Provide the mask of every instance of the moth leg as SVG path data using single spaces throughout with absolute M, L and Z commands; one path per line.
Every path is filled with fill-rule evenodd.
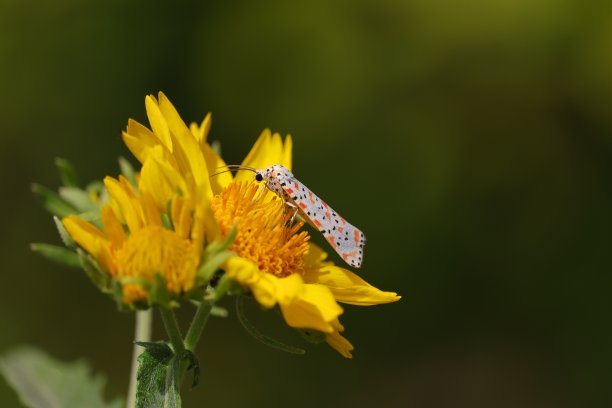
M 258 201 L 262 194 L 265 188 L 267 188 L 267 187 L 265 183 L 266 182 L 262 182 L 258 190 L 253 199 L 254 202 Z
M 294 204 L 290 202 L 285 200 L 284 203 L 284 211 L 285 225 L 286 227 L 290 227 L 293 223 L 298 213 L 298 207 Z

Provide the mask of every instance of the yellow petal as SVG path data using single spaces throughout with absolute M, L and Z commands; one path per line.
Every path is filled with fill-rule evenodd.
M 326 334 L 326 342 L 343 356 L 346 358 L 352 358 L 351 352 L 354 348 L 352 344 L 337 331 L 332 331 L 334 332 Z
M 76 216 L 71 215 L 61 220 L 72 239 L 87 252 L 93 256 L 104 270 L 108 271 L 111 275 L 115 275 L 115 268 L 110 249 L 110 244 L 102 232 L 95 226 L 87 222 Z
M 176 193 L 187 193 L 187 186 L 185 181 L 177 170 L 170 164 L 161 145 L 152 149 L 148 159 L 143 164 L 140 175 L 139 186 L 141 192 L 150 194 L 154 199 L 159 209 L 163 211 L 169 199 Z
M 276 286 L 274 281 L 268 277 L 275 277 L 272 275 L 263 273 L 258 269 L 256 264 L 249 260 L 235 256 L 227 260 L 223 266 L 223 268 L 228 276 L 240 284 L 249 287 L 256 299 L 263 307 L 268 308 L 273 307 L 276 303 Z
M 148 118 L 153 132 L 165 147 L 172 151 L 173 151 L 172 141 L 170 135 L 170 129 L 158 103 L 153 96 L 147 96 L 145 99 L 145 105 Z
M 305 267 L 304 280 L 308 283 L 315 283 L 323 285 L 330 289 L 337 301 L 349 304 L 365 306 L 387 303 L 398 301 L 401 297 L 393 292 L 385 292 L 378 289 L 371 285 L 349 270 L 336 266 L 329 262 L 323 262 L 327 255 L 317 246 L 310 244 L 310 248 L 309 252 L 305 257 Z
M 184 197 L 177 196 L 173 198 L 171 208 L 171 217 L 173 226 L 176 233 L 182 238 L 188 238 L 190 230 L 191 225 L 191 208 L 187 203 L 187 199 Z
M 179 168 L 182 174 L 188 174 L 193 176 L 193 180 L 196 189 L 203 193 L 203 198 L 206 199 L 212 197 L 212 191 L 207 166 L 202 152 L 199 145 L 191 133 L 187 130 L 181 134 L 173 134 L 174 148 L 173 154 L 176 157 Z
M 103 227 L 106 234 L 113 246 L 117 248 L 124 244 L 126 237 L 125 232 L 115 213 L 110 205 L 105 205 L 101 210 L 101 215 Z
M 183 133 L 188 133 L 192 136 L 184 121 L 182 119 L 175 108 L 163 92 L 158 93 L 159 104 L 159 108 L 170 130 L 175 136 L 185 134 Z
M 211 124 L 212 123 L 210 111 L 205 117 L 200 125 L 196 124 L 195 122 L 190 124 L 190 129 L 192 133 L 200 144 L 202 147 L 207 141 L 207 137 L 210 130 Z
M 122 132 L 122 138 L 124 142 L 133 155 L 138 159 L 140 163 L 144 163 L 152 147 L 162 144 L 161 141 L 148 129 L 134 120 L 129 119 L 126 131 Z
M 111 198 L 116 204 L 120 212 L 123 216 L 128 227 L 131 232 L 137 231 L 141 228 L 143 217 L 142 210 L 137 200 L 130 196 L 129 192 L 125 190 L 123 185 L 117 180 L 107 176 L 104 180 L 105 186 Z
M 245 167 L 251 167 L 257 169 L 262 169 L 277 164 L 287 163 L 287 159 L 281 136 L 277 133 L 272 134 L 269 128 L 264 130 L 244 160 L 241 165 Z M 241 181 L 253 180 L 253 176 L 252 172 L 241 170 L 236 175 L 236 180 Z M 288 155 L 290 155 L 291 140 L 288 143 L 289 151 Z M 288 164 L 292 165 L 289 159 Z
M 324 286 L 313 284 L 305 284 L 301 293 L 292 301 L 286 304 L 282 303 L 280 305 L 282 313 L 288 325 L 297 328 L 309 328 L 330 334 L 334 329 L 331 323 L 343 312 L 342 308 L 337 304 L 331 292 Z

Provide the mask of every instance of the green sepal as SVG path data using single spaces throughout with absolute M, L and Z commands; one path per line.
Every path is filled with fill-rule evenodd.
M 220 158 L 221 156 L 221 142 L 218 140 L 214 140 L 211 144 L 211 148 Z
M 224 263 L 230 258 L 236 255 L 234 252 L 228 251 L 224 251 L 207 256 L 197 272 L 197 286 L 205 285 L 207 283 L 211 280 L 215 273 L 220 267 Z
M 81 262 L 78 255 L 74 252 L 63 247 L 42 243 L 32 243 L 30 246 L 31 250 L 52 261 L 63 265 L 75 268 L 81 267 Z
M 104 271 L 103 271 L 95 259 L 84 251 L 78 248 L 77 251 L 80 261 L 81 266 L 94 285 L 104 293 L 114 295 L 115 289 L 112 278 Z
M 99 180 L 96 180 L 91 182 L 86 186 L 85 190 L 89 196 L 95 196 L 99 198 L 96 201 L 98 204 L 106 202 L 108 197 L 107 196 L 108 194 L 105 187 L 103 182 Z
M 84 190 L 78 188 L 72 187 L 61 187 L 58 189 L 58 193 L 61 198 L 77 209 L 79 213 L 97 210 L 98 206 L 91 201 L 89 193 Z
M 118 161 L 121 173 L 130 183 L 137 190 L 137 186 L 134 167 L 132 165 L 125 157 L 119 156 Z
M 75 214 L 78 212 L 76 208 L 64 200 L 55 192 L 37 183 L 33 183 L 31 186 L 31 190 L 35 196 L 39 199 L 44 207 L 51 213 L 62 218 L 68 215 Z
M 161 219 L 163 227 L 168 230 L 172 231 L 174 230 L 171 218 L 169 217 L 168 213 L 162 213 L 161 215 Z
M 288 353 L 302 355 L 306 353 L 306 351 L 300 348 L 288 345 L 261 333 L 254 326 L 246 317 L 244 313 L 244 296 L 238 295 L 236 298 L 236 311 L 239 321 L 248 333 L 254 338 L 260 342 L 268 346 Z
M 234 252 L 228 250 L 234 241 L 237 233 L 237 227 L 235 224 L 230 230 L 223 241 L 216 241 L 209 244 L 206 248 L 203 255 L 203 261 L 197 272 L 197 286 L 204 285 L 210 281 L 216 272 L 224 262 L 226 262 L 230 257 L 235 256 Z
M 77 176 L 73 166 L 68 160 L 61 158 L 55 158 L 55 164 L 58 169 L 60 173 L 61 178 L 63 186 L 74 187 L 78 187 L 79 185 Z
M 210 311 L 210 315 L 217 317 L 226 318 L 229 314 L 228 310 L 227 309 L 220 306 L 213 305 Z
M 235 239 L 237 234 L 237 224 L 234 224 L 223 241 L 215 241 L 209 244 L 206 248 L 206 252 L 214 253 L 224 251 L 228 249 L 231 246 Z
M 315 344 L 320 344 L 326 341 L 326 337 L 325 333 L 316 330 L 308 329 L 297 329 L 297 330 L 304 339 L 309 342 Z
M 61 220 L 58 216 L 53 216 L 53 220 L 60 237 L 64 245 L 69 248 L 74 249 L 76 248 L 76 244 L 71 237 L 65 228 Z
M 139 364 L 137 374 L 136 408 L 177 408 L 181 406 L 181 401 L 176 378 L 177 370 L 174 369 L 174 353 L 170 346 L 164 342 L 136 342 L 134 343 L 145 348 L 138 358 Z
M 173 358 L 173 362 L 172 366 L 173 370 L 173 375 L 175 379 L 179 376 L 182 375 L 180 371 L 180 364 L 183 360 L 187 360 L 189 364 L 187 367 L 187 370 L 193 370 L 193 374 L 191 388 L 195 387 L 199 384 L 200 372 L 200 366 L 199 361 L 196 355 L 190 350 L 185 349 L 176 354 L 177 355 Z
M 146 290 L 148 291 L 150 303 L 152 305 L 158 305 L 167 309 L 170 309 L 178 306 L 177 302 L 173 301 L 167 287 L 167 284 L 163 276 L 159 273 L 154 274 L 153 283 L 149 283 L 148 288 L 145 286 Z

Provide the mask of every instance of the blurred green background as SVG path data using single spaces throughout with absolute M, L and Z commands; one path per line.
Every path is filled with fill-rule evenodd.
M 305 357 L 282 354 L 257 343 L 244 332 L 234 316 L 210 321 L 199 350 L 203 373 L 201 386 L 185 393 L 186 407 L 333 407 L 337 406 L 484 407 L 612 407 L 612 253 L 612 2 L 606 1 L 556 0 L 456 0 L 167 2 L 58 0 L 53 2 L 0 0 L 0 138 L 2 284 L 0 288 L 0 351 L 20 343 L 34 344 L 67 361 L 83 356 L 108 377 L 107 396 L 126 393 L 130 358 L 133 315 L 118 313 L 113 303 L 98 293 L 82 273 L 55 266 L 29 252 L 29 242 L 59 242 L 51 219 L 32 198 L 29 189 L 33 181 L 55 188 L 59 183 L 52 160 L 59 156 L 73 161 L 84 182 L 117 173 L 116 156 L 129 154 L 119 138 L 129 116 L 145 123 L 144 95 L 163 89 L 188 123 L 213 111 L 212 139 L 220 140 L 228 163 L 239 163 L 264 127 L 295 136 L 295 172 L 299 178 L 365 232 L 369 240 L 361 276 L 380 288 L 401 293 L 400 303 L 369 308 L 345 307 L 346 334 L 356 347 L 354 360 L 346 361 L 326 346 L 309 346 Z M 261 330 L 294 345 L 304 344 L 273 312 L 260 313 L 253 304 L 248 311 Z M 18 406 L 12 390 L 0 382 L 0 407 Z M 181 313 L 186 322 L 194 311 L 185 306 Z

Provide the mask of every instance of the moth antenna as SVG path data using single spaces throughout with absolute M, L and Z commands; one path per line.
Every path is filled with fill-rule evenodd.
M 257 170 L 253 168 L 248 166 L 236 165 L 223 165 L 225 166 L 221 166 L 217 167 L 217 169 L 224 168 L 228 168 L 228 170 L 224 170 L 211 175 L 210 177 L 214 177 L 215 176 L 223 173 L 230 172 L 238 170 L 244 170 L 251 171 L 255 173 L 257 172 Z

